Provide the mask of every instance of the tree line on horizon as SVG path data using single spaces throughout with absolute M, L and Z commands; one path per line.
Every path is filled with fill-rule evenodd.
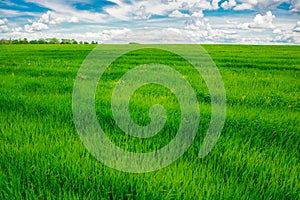
M 46 38 L 47 39 L 41 38 L 37 40 L 29 40 L 26 38 L 22 39 L 2 39 L 0 40 L 0 44 L 98 44 L 98 42 L 93 41 L 89 43 L 88 41 L 79 41 L 79 42 L 74 39 L 68 39 Z

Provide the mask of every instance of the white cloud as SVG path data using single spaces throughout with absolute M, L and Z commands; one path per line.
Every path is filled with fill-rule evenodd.
M 291 1 L 289 0 L 237 0 L 238 3 L 234 9 L 235 10 L 255 10 L 264 11 L 272 9 L 270 8 L 275 8 L 279 5 L 285 2 L 288 3 Z M 297 1 L 299 0 L 295 0 Z
M 187 41 L 189 41 L 188 40 L 187 36 L 184 36 L 182 31 L 179 30 L 174 28 L 167 28 L 163 29 L 145 29 L 131 30 L 125 34 L 121 35 L 120 34 L 117 38 L 115 37 L 112 39 L 103 42 L 108 43 L 118 43 L 118 41 L 124 43 L 132 42 L 147 43 L 183 43 Z
M 228 0 L 230 1 L 226 1 L 221 4 L 221 7 L 226 10 L 233 8 L 235 5 L 236 7 L 236 1 L 234 0 Z
M 292 0 L 291 7 L 291 11 L 293 12 L 300 13 L 300 0 Z
M 39 30 L 37 31 L 43 30 L 47 30 L 48 29 L 48 25 L 43 23 L 37 22 L 33 22 L 33 24 L 31 26 L 33 30 Z
M 192 15 L 192 17 L 200 18 L 204 17 L 203 11 L 201 10 L 197 12 L 194 12 Z
M 219 9 L 219 5 L 217 4 L 222 0 L 212 0 L 211 6 L 212 4 L 212 9 L 216 10 Z
M 195 16 L 199 12 L 206 10 L 216 10 L 219 8 L 219 4 L 222 0 L 150 0 L 152 1 L 144 0 L 132 0 L 128 1 L 114 0 L 109 0 L 117 5 L 109 6 L 105 7 L 104 9 L 107 14 L 116 19 L 127 21 L 134 19 L 136 19 L 135 15 L 136 11 L 136 8 L 143 8 L 146 12 L 147 16 L 151 16 L 155 15 L 166 16 L 171 13 L 170 17 L 188 17 L 187 14 L 180 14 L 179 12 L 183 10 L 187 11 L 192 14 L 195 13 Z M 149 20 L 149 17 L 144 18 Z
M 167 43 L 198 43 L 203 42 L 216 43 L 219 41 L 221 41 L 224 37 L 226 41 L 232 40 L 232 32 L 229 33 L 225 31 L 225 32 L 218 30 L 213 30 L 208 23 L 205 30 L 192 30 L 172 28 L 152 29 L 146 28 L 148 29 L 141 29 L 127 30 L 126 33 L 122 33 L 118 35 L 113 37 L 109 34 L 106 34 L 110 36 L 105 39 L 107 40 L 101 40 L 105 43 L 127 43 L 131 42 L 148 43 L 162 43 L 160 44 Z M 221 40 L 220 39 L 221 36 Z
M 199 19 L 189 19 L 191 20 L 187 20 L 185 23 L 185 27 L 183 27 L 187 30 L 206 30 L 207 28 L 207 22 L 205 20 Z
M 104 10 L 112 17 L 116 19 L 130 21 L 128 20 L 136 19 L 135 11 L 136 13 L 137 9 L 135 8 L 142 8 L 147 16 L 158 15 L 166 15 L 170 12 L 182 8 L 182 2 L 176 1 L 166 1 L 154 0 L 150 1 L 140 0 L 131 0 L 130 2 L 126 2 L 118 0 L 110 0 L 117 5 L 105 7 Z M 149 17 L 145 18 L 148 19 Z
M 274 29 L 273 32 L 275 34 L 282 34 L 282 30 L 277 28 L 278 29 Z
M 291 43 L 289 44 L 295 43 L 297 42 L 295 37 L 293 35 L 287 34 L 282 34 L 277 36 L 272 40 L 271 41 L 271 42 L 284 43 Z
M 273 15 L 271 11 L 267 11 L 265 15 L 257 14 L 253 20 L 252 22 L 248 23 L 239 24 L 238 27 L 238 28 L 245 29 L 249 29 L 253 28 L 258 29 L 273 29 L 276 27 L 273 24 L 273 19 L 275 19 L 275 15 Z
M 35 31 L 40 31 L 49 29 L 48 25 L 40 22 L 34 22 L 30 25 L 28 24 L 24 26 L 24 30 L 27 32 L 31 33 Z
M 127 28 L 123 28 L 125 29 L 120 29 L 104 30 L 100 32 L 92 33 L 93 32 L 88 32 L 78 36 L 74 36 L 80 40 L 87 40 L 87 39 L 91 40 L 108 41 L 112 41 L 117 38 L 119 38 L 119 39 L 127 35 L 131 32 L 131 30 Z
M 249 24 L 249 27 L 252 28 L 271 28 L 271 29 L 275 27 L 273 24 L 273 19 L 275 18 L 275 14 L 274 16 L 271 11 L 268 11 L 265 15 L 261 15 L 261 14 L 256 15 L 252 23 Z
M 183 13 L 177 10 L 175 10 L 167 16 L 170 16 L 168 17 L 175 18 L 190 17 L 190 15 L 186 14 Z
M 295 32 L 300 32 L 300 21 L 297 21 L 296 25 L 293 30 Z
M 8 25 L 8 21 L 9 22 L 7 18 L 3 18 L 5 19 L 0 19 L 0 33 L 5 34 L 3 33 L 20 32 L 23 30 L 21 27 L 12 28 Z
M 5 19 L 0 19 L 0 25 L 6 25 L 7 21 L 8 21 L 7 18 L 3 18 Z
M 15 28 L 11 31 L 16 32 L 20 32 L 24 29 L 22 27 L 18 27 L 16 28 Z
M 151 14 L 146 11 L 146 7 L 144 6 L 140 6 L 138 9 L 133 12 L 134 13 L 133 16 L 134 14 L 134 19 L 149 19 L 151 16 Z
M 5 19 L 0 19 L 0 32 L 5 33 L 10 31 L 10 30 L 7 23 L 8 23 L 8 22 L 7 18 L 3 18 Z
M 42 14 L 41 18 L 37 21 L 40 23 L 48 24 L 53 25 L 60 24 L 66 22 L 72 22 L 74 23 L 79 21 L 77 17 L 62 17 L 50 11 L 45 12 L 47 13 Z
M 47 24 L 53 24 L 51 25 L 59 24 L 65 21 L 66 21 L 66 20 L 60 17 L 55 18 L 54 16 L 53 18 L 53 15 L 51 11 L 47 11 L 46 13 L 42 14 L 41 18 L 37 21 L 40 23 Z
M 215 10 L 219 9 L 219 3 L 222 1 L 220 0 L 183 0 L 181 4 L 181 7 L 189 8 L 189 10 L 194 11 L 194 9 L 199 10 Z M 179 0 L 178 2 L 180 2 Z
M 0 28 L 0 32 L 1 32 L 5 33 L 10 31 L 9 27 L 6 25 L 1 25 Z
M 24 25 L 24 29 L 26 32 L 30 32 L 48 30 L 49 28 L 48 24 L 49 25 L 57 25 L 66 22 L 73 23 L 78 22 L 78 18 L 76 17 L 71 17 L 65 18 L 57 16 L 56 14 L 50 11 L 45 12 L 47 13 L 43 13 L 41 17 L 36 21 L 28 20 L 29 24 Z
M 253 10 L 254 8 L 254 6 L 250 4 L 246 3 L 241 3 L 243 4 L 240 4 L 235 7 L 234 8 L 235 11 L 248 10 Z
M 238 24 L 237 27 L 238 29 L 249 30 L 250 29 L 249 25 L 251 24 L 249 23 L 241 23 L 243 24 Z
M 79 22 L 79 19 L 76 17 L 71 17 L 69 21 L 67 21 L 71 23 L 75 23 Z
M 285 2 L 288 3 L 291 1 L 289 0 L 254 0 L 252 1 L 257 1 L 256 7 L 260 10 L 265 11 L 266 11 L 266 9 L 270 10 L 271 8 L 275 8 L 279 5 Z

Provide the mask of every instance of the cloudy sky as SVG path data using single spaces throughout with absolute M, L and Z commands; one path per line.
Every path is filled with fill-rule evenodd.
M 97 41 L 103 43 L 126 43 L 130 42 L 151 43 L 237 43 L 260 44 L 300 44 L 300 0 L 0 0 L 0 38 L 23 38 L 34 39 L 55 37 L 60 38 L 73 38 L 78 40 Z

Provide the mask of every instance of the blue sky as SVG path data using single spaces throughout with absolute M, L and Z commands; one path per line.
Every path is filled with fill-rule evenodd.
M 78 40 L 97 41 L 103 43 L 126 43 L 130 42 L 151 43 L 236 43 L 259 44 L 300 44 L 300 0 L 0 0 L 0 38 L 23 38 L 34 39 L 55 37 L 60 38 L 73 38 Z

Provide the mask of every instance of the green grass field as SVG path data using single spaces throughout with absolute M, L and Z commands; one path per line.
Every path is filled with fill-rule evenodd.
M 165 88 L 154 85 L 142 87 L 132 97 L 130 104 L 132 118 L 137 124 L 144 125 L 149 123 L 148 111 L 150 106 L 160 102 L 166 109 L 169 117 L 162 131 L 151 139 L 139 139 L 128 136 L 120 131 L 116 126 L 109 107 L 111 93 L 119 78 L 134 65 L 159 59 L 180 71 L 194 87 L 199 101 L 201 122 L 198 134 L 189 150 L 179 159 L 169 166 L 158 171 L 141 174 L 124 173 L 107 167 L 93 157 L 83 145 L 74 125 L 72 111 L 72 95 L 75 78 L 82 62 L 95 46 L 91 45 L 0 45 L 0 199 L 142 199 L 299 199 L 300 190 L 299 171 L 300 155 L 300 46 L 257 46 L 235 45 L 203 45 L 217 65 L 223 78 L 227 96 L 227 115 L 224 129 L 216 147 L 203 159 L 199 159 L 198 154 L 209 123 L 211 114 L 209 93 L 202 79 L 193 75 L 193 71 L 179 59 L 165 52 L 140 50 L 128 55 L 124 55 L 114 62 L 99 84 L 96 97 L 96 105 L 99 122 L 113 142 L 122 148 L 130 151 L 143 152 L 151 151 L 166 145 L 174 136 L 178 128 L 180 110 L 174 94 Z M 119 45 L 109 46 L 112 50 Z

